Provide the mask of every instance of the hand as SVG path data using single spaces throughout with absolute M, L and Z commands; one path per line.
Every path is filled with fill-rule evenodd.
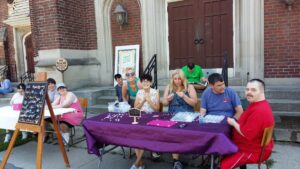
M 173 100 L 174 96 L 174 93 L 172 93 L 168 95 L 167 98 L 167 99 L 169 102 Z
M 186 95 L 182 92 L 176 92 L 176 94 L 180 97 L 182 98 Z
M 234 126 L 234 125 L 236 122 L 233 118 L 227 117 L 227 123 L 232 126 Z

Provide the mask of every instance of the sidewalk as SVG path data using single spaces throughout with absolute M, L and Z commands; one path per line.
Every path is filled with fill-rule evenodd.
M 276 143 L 275 151 L 271 157 L 275 162 L 271 169 L 299 169 L 300 163 L 300 143 Z M 32 169 L 36 168 L 35 164 L 37 143 L 32 141 L 24 145 L 14 148 L 9 158 L 8 163 L 12 164 L 23 169 Z M 70 163 L 72 169 L 97 169 L 99 160 L 95 155 L 88 154 L 85 148 L 85 141 L 75 147 L 71 147 L 69 152 L 67 152 Z M 63 159 L 58 147 L 58 145 L 44 144 L 43 155 L 43 169 L 63 169 L 65 168 Z M 126 159 L 123 159 L 122 155 L 120 150 L 115 150 L 104 156 L 103 161 L 101 165 L 101 169 L 129 169 L 135 159 L 134 155 L 131 159 L 128 159 L 128 152 L 126 152 Z M 163 154 L 163 162 L 154 162 L 150 160 L 149 156 L 149 152 L 145 152 L 144 159 L 147 169 L 172 169 L 171 159 L 169 154 Z M 182 157 L 185 162 L 189 163 L 185 169 L 199 169 L 199 159 L 191 160 L 191 156 L 186 155 Z M 248 165 L 247 168 L 250 169 L 256 169 L 258 165 Z M 3 159 L 4 151 L 0 153 L 1 160 Z M 265 169 L 265 166 L 261 167 Z

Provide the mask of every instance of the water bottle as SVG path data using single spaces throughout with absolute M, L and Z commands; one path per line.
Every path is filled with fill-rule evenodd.
M 203 116 L 199 116 L 199 124 L 204 124 L 205 122 L 205 117 Z

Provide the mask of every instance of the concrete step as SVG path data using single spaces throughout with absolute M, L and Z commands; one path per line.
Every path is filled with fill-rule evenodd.
M 114 102 L 116 100 L 116 96 L 111 96 L 107 95 L 109 96 L 102 96 L 98 97 L 96 101 L 95 100 L 95 105 L 99 104 L 106 105 L 110 102 Z
M 300 130 L 299 128 L 297 129 L 278 128 L 275 126 L 273 138 L 277 141 L 281 141 L 294 142 L 300 142 Z
M 278 111 L 295 112 L 300 111 L 300 100 L 284 99 L 268 99 L 268 103 L 269 102 L 271 106 L 273 111 Z
M 88 108 L 88 112 L 91 112 L 93 114 L 100 114 L 108 111 L 108 105 L 106 104 L 107 105 L 101 104 L 102 105 L 98 104 L 100 105 L 96 105 L 90 106 Z

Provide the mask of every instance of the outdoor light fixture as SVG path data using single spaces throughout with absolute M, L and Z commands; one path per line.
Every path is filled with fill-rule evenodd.
M 121 29 L 121 26 L 127 23 L 127 12 L 124 8 L 119 2 L 116 6 L 116 7 L 113 13 L 116 15 L 116 20 L 117 22 L 120 26 Z
M 293 5 L 295 0 L 280 0 L 283 2 L 288 6 L 288 10 L 291 11 L 292 9 L 292 5 Z

